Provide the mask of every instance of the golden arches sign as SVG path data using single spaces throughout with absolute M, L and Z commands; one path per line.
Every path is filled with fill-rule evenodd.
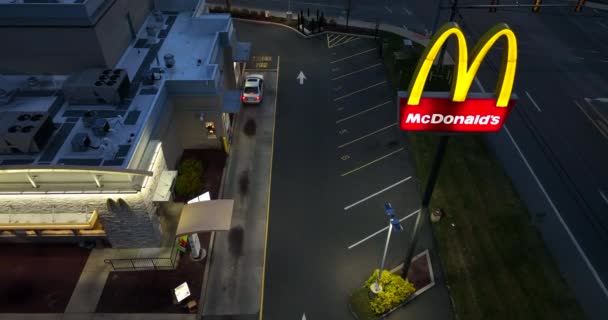
M 469 90 L 482 62 L 489 51 L 502 36 L 506 41 L 503 51 L 502 63 L 496 90 L 496 107 L 507 107 L 511 96 L 515 76 L 517 60 L 517 41 L 514 33 L 506 24 L 502 23 L 496 25 L 486 32 L 477 43 L 471 53 L 472 60 L 469 66 L 468 48 L 465 36 L 455 22 L 445 24 L 436 32 L 423 53 L 414 73 L 414 77 L 408 89 L 408 105 L 418 105 L 429 73 L 432 65 L 440 50 L 451 36 L 455 36 L 457 45 L 454 66 L 454 79 L 450 93 L 452 101 L 459 102 L 465 101 Z

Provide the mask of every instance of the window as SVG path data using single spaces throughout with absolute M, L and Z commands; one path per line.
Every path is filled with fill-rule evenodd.
M 244 89 L 244 93 L 249 94 L 257 94 L 258 92 L 258 88 L 256 87 L 245 87 Z

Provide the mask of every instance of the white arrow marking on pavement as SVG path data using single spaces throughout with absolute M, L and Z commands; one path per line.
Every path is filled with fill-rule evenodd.
M 303 312 L 302 320 L 306 320 L 305 312 L 304 314 Z
M 297 78 L 300 82 L 300 85 L 303 85 L 304 84 L 304 80 L 307 79 L 303 72 L 301 70 L 299 74 L 297 77 Z

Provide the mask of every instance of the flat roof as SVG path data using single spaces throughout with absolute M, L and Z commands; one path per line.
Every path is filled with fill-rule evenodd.
M 141 138 L 150 131 L 144 128 L 153 115 L 152 108 L 163 100 L 162 93 L 166 81 L 214 80 L 218 75 L 217 66 L 210 63 L 215 49 L 219 50 L 219 32 L 230 32 L 231 24 L 229 15 L 221 15 L 211 14 L 193 18 L 189 12 L 177 14 L 164 13 L 164 20 L 159 26 L 157 34 L 151 38 L 147 36 L 146 26 L 156 23 L 153 14 L 149 16 L 138 33 L 137 37 L 123 54 L 115 69 L 125 69 L 131 84 L 128 94 L 122 102 L 117 104 L 86 104 L 68 103 L 64 94 L 66 83 L 73 82 L 71 75 L 0 75 L 0 105 L 2 105 L 2 92 L 6 93 L 18 88 L 11 101 L 1 107 L 2 112 L 38 112 L 48 114 L 54 124 L 54 130 L 45 145 L 39 152 L 23 153 L 0 153 L 0 167 L 7 165 L 26 165 L 34 167 L 48 165 L 111 166 L 126 168 L 129 164 L 135 148 L 139 148 L 138 144 L 147 144 L 149 140 Z M 96 136 L 84 119 L 94 110 L 96 117 L 107 120 L 110 129 L 105 136 Z M 75 150 L 72 145 L 72 141 L 84 133 L 91 139 L 90 148 Z M 175 66 L 169 69 L 165 68 L 163 56 L 169 52 L 175 57 Z M 144 75 L 156 72 L 162 75 L 162 79 L 155 81 L 146 81 Z M 88 90 L 85 83 L 82 90 Z

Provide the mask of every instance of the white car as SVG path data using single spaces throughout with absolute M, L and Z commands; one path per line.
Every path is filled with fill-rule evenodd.
M 263 75 L 257 74 L 253 74 L 246 76 L 241 98 L 242 103 L 247 104 L 259 104 L 262 102 L 263 94 L 263 85 L 264 79 Z

